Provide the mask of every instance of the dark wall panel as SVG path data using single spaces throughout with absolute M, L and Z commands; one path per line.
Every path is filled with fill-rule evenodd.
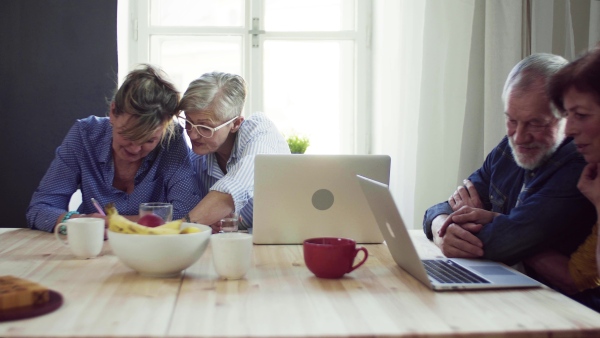
M 105 115 L 107 111 L 107 100 L 116 88 L 117 80 L 117 41 L 116 28 L 117 0 L 1 0 L 0 5 L 0 196 L 0 227 L 25 227 L 25 212 L 34 191 L 54 156 L 54 151 L 76 119 L 92 115 Z

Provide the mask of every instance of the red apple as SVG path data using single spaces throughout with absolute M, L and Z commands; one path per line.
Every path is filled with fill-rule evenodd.
M 139 218 L 139 219 L 137 223 L 144 226 L 151 227 L 156 227 L 164 224 L 165 223 L 163 219 L 159 216 L 155 214 L 147 214 Z

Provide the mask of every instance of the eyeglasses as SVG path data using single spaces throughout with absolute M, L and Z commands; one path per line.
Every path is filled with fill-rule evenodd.
M 199 124 L 197 125 L 192 124 L 189 120 L 182 116 L 177 116 L 180 122 L 187 132 L 191 132 L 193 128 L 201 136 L 205 138 L 211 138 L 215 132 L 237 119 L 239 117 L 234 117 L 234 118 L 214 128 Z
M 554 121 L 543 122 L 539 121 L 531 121 L 522 123 L 523 124 L 523 128 L 525 132 L 538 133 L 544 131 L 549 127 L 552 126 Z M 507 127 L 510 129 L 516 129 L 519 124 L 519 122 L 513 119 L 511 119 L 507 117 L 506 119 L 507 123 Z

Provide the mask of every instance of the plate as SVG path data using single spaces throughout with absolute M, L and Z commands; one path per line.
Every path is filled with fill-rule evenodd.
M 63 303 L 63 298 L 61 294 L 53 290 L 49 290 L 49 301 L 46 303 L 37 305 L 33 305 L 24 307 L 14 308 L 0 311 L 0 322 L 5 321 L 15 320 L 29 318 L 38 316 L 46 314 L 51 312 L 59 308 Z

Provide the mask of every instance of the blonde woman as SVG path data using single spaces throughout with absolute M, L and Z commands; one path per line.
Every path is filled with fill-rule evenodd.
M 146 65 L 129 73 L 122 85 L 118 89 L 110 103 L 108 117 L 89 116 L 76 122 L 56 151 L 56 156 L 33 195 L 26 216 L 29 228 L 52 232 L 56 225 L 70 218 L 85 217 L 103 217 L 94 207 L 91 198 L 95 198 L 102 206 L 113 201 L 119 213 L 135 221 L 138 217 L 139 204 L 143 202 L 168 202 L 173 204 L 173 218 L 181 218 L 199 202 L 200 198 L 190 158 L 190 151 L 185 141 L 183 130 L 173 119 L 177 115 L 180 94 L 164 73 L 156 67 Z M 77 189 L 81 189 L 82 203 L 78 209 L 69 211 L 68 206 L 70 198 Z

